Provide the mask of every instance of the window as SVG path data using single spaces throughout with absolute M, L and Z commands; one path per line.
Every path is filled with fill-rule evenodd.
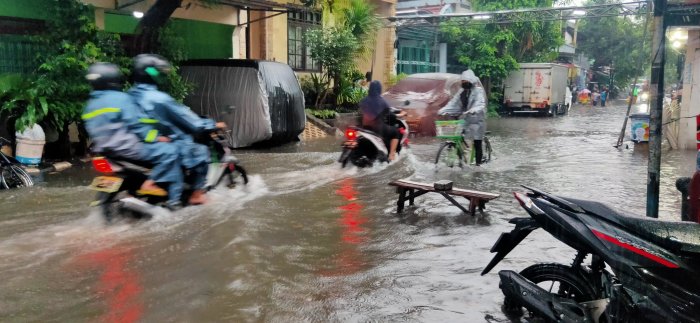
M 319 27 L 321 24 L 321 14 L 316 12 L 288 12 L 288 63 L 294 70 L 302 70 L 319 71 L 320 67 L 316 62 L 311 59 L 311 54 L 310 49 L 306 44 L 304 34 L 310 29 Z

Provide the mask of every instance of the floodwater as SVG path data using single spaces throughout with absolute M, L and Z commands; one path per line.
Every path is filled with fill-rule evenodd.
M 33 188 L 0 192 L 0 322 L 50 321 L 73 322 L 215 322 L 465 322 L 508 321 L 500 310 L 503 297 L 498 287 L 498 269 L 519 270 L 537 262 L 571 262 L 573 251 L 538 229 L 488 276 L 478 275 L 491 258 L 489 249 L 500 233 L 511 229 L 508 219 L 525 215 L 510 194 L 524 184 L 566 196 L 603 201 L 631 213 L 644 215 L 647 153 L 641 148 L 613 149 L 625 112 L 622 105 L 604 108 L 575 106 L 568 116 L 553 118 L 506 118 L 489 120 L 490 139 L 494 150 L 492 161 L 480 168 L 438 169 L 431 162 L 440 142 L 433 138 L 417 138 L 396 163 L 365 169 L 341 169 L 335 161 L 339 154 L 339 139 L 332 138 L 262 151 L 238 151 L 252 178 L 248 187 L 213 192 L 211 204 L 161 215 L 149 221 L 106 226 L 88 205 L 93 194 L 85 187 L 94 174 L 87 168 L 76 167 L 62 174 L 45 176 L 46 182 Z M 488 204 L 485 216 L 467 217 L 436 193 L 416 198 L 416 206 L 398 217 L 395 208 L 397 194 L 387 183 L 399 177 L 428 182 L 449 178 L 459 187 L 499 193 L 501 197 Z M 679 219 L 680 195 L 673 184 L 678 176 L 688 176 L 694 169 L 695 154 L 691 152 L 667 151 L 662 160 L 661 217 L 670 220 Z

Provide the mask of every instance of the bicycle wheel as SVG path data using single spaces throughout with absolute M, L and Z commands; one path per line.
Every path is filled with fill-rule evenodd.
M 489 141 L 488 137 L 484 137 L 483 144 L 483 148 L 482 146 L 483 152 L 483 159 L 482 163 L 486 163 L 490 161 L 492 152 L 492 148 Z
M 33 186 L 33 181 L 30 175 L 25 172 L 22 168 L 16 165 L 10 165 L 2 168 L 3 187 L 7 188 L 11 188 L 26 187 Z
M 446 142 L 442 143 L 440 147 L 436 156 L 435 161 L 436 166 L 442 163 L 449 167 L 453 167 L 457 163 L 462 168 L 462 155 L 458 148 L 456 147 L 455 143 L 451 141 Z

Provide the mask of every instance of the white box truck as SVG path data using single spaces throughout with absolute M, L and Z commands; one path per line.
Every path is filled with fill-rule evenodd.
M 568 67 L 564 65 L 551 63 L 521 63 L 519 69 L 511 72 L 504 82 L 504 94 L 502 111 L 509 114 L 518 113 L 539 113 L 545 115 L 553 116 L 567 113 L 571 103 L 571 92 L 568 87 Z

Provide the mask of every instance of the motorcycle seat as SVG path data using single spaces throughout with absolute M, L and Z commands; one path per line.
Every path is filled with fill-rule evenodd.
M 666 221 L 656 219 L 625 214 L 602 203 L 598 202 L 566 198 L 566 200 L 577 205 L 588 213 L 593 214 L 630 230 L 660 246 L 673 251 L 682 251 L 696 254 L 700 254 L 700 224 L 694 222 Z
M 129 159 L 121 157 L 117 158 L 110 157 L 108 156 L 109 161 L 114 164 L 130 171 L 139 172 L 146 174 L 150 172 L 154 165 L 151 163 L 146 161 Z

